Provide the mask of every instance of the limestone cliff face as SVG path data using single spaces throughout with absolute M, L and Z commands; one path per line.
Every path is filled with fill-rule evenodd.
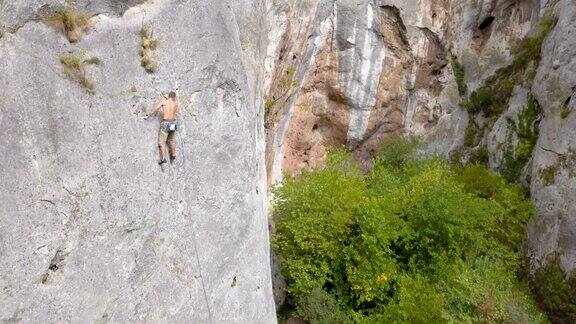
M 424 139 L 427 153 L 439 153 L 456 160 L 471 160 L 483 155 L 495 170 L 506 168 L 510 154 L 524 148 L 518 134 L 526 115 L 526 107 L 532 105 L 537 114 L 525 128 L 538 139 L 519 172 L 524 185 L 530 188 L 537 206 L 537 216 L 530 228 L 527 252 L 536 267 L 557 255 L 567 273 L 576 267 L 576 189 L 574 118 L 572 97 L 576 88 L 575 34 L 576 2 L 569 0 L 545 1 L 529 0 L 269 0 L 270 40 L 266 65 L 266 92 L 267 166 L 269 183 L 277 183 L 283 176 L 322 165 L 327 148 L 346 145 L 368 168 L 370 158 L 376 154 L 382 141 L 398 134 L 418 135 Z M 558 21 L 543 42 L 541 59 L 522 67 L 524 81 L 515 83 L 503 110 L 492 116 L 470 113 L 460 104 L 468 99 L 471 93 L 499 80 L 506 80 L 506 70 L 514 61 L 513 47 L 519 40 L 537 34 L 546 17 L 553 17 Z M 465 77 L 459 87 L 455 74 L 459 64 L 465 68 Z
M 0 1 L 0 162 L 2 166 L 0 189 L 0 321 L 49 322 L 211 322 L 265 323 L 276 322 L 270 276 L 266 202 L 262 97 L 265 50 L 265 2 L 257 0 L 233 0 L 77 1 L 76 10 L 90 14 L 91 29 L 72 45 L 63 33 L 45 24 L 46 18 L 63 9 L 64 1 Z M 156 163 L 158 120 L 143 122 L 144 110 L 154 104 L 160 93 L 177 88 L 181 106 L 177 162 L 161 171 Z M 158 69 L 149 75 L 141 66 L 139 30 L 144 26 L 161 40 L 155 52 Z M 83 74 L 65 73 L 59 55 L 72 52 L 95 64 L 81 62 Z M 77 79 L 83 76 L 94 85 L 94 93 L 90 95 Z

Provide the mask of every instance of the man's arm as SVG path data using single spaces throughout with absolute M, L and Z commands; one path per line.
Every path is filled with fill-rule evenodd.
M 153 106 L 151 111 L 146 115 L 145 119 L 156 116 L 158 112 L 163 105 L 164 103 L 164 99 L 161 100 L 161 101 L 154 106 Z

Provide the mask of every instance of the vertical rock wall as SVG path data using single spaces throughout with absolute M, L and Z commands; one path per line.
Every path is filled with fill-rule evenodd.
M 517 133 L 527 108 L 535 102 L 538 114 L 528 129 L 539 139 L 519 172 L 524 186 L 530 187 L 537 206 L 537 216 L 529 232 L 528 254 L 536 268 L 558 254 L 567 273 L 576 267 L 576 228 L 574 155 L 576 142 L 572 134 L 575 81 L 574 64 L 574 22 L 576 6 L 573 1 L 505 0 L 365 0 L 305 1 L 269 0 L 269 13 L 271 39 L 267 61 L 267 163 L 269 183 L 277 183 L 285 174 L 294 175 L 302 170 L 321 166 L 327 150 L 337 146 L 347 146 L 367 167 L 383 141 L 398 134 L 417 135 L 424 139 L 427 153 L 439 153 L 456 160 L 485 159 L 495 171 L 506 167 L 507 152 L 518 151 L 519 139 Z M 539 65 L 523 67 L 536 78 L 529 77 L 515 85 L 504 111 L 495 116 L 472 115 L 461 105 L 471 93 L 497 78 L 506 79 L 501 70 L 514 62 L 513 48 L 522 38 L 536 36 L 545 17 L 556 17 L 558 22 L 544 41 Z M 464 82 L 468 89 L 467 93 L 460 93 L 454 70 L 454 62 L 461 63 L 465 70 Z
M 91 28 L 78 43 L 70 44 L 63 34 L 42 22 L 54 12 L 62 9 L 63 1 L 0 1 L 0 20 L 3 34 L 0 39 L 0 136 L 2 174 L 0 189 L 0 320 L 31 322 L 235 322 L 266 323 L 275 322 L 270 275 L 266 201 L 262 96 L 265 48 L 265 3 L 261 1 L 203 1 L 167 0 L 145 1 L 77 1 L 77 10 L 91 14 Z M 158 120 L 143 122 L 144 110 L 154 104 L 161 92 L 177 89 L 181 105 L 177 162 L 161 170 L 156 163 Z M 95 84 L 95 94 L 89 94 L 81 85 L 64 74 L 59 54 L 79 51 L 100 60 L 100 65 L 85 64 L 85 77 Z M 161 40 L 156 51 L 158 66 L 156 73 L 149 74 L 140 66 L 140 30 L 144 25 Z

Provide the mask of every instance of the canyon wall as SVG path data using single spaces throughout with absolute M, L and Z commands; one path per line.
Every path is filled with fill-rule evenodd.
M 526 252 L 532 262 L 532 270 L 557 257 L 567 273 L 576 267 L 576 165 L 576 138 L 573 133 L 575 121 L 573 96 L 576 84 L 575 33 L 576 3 L 568 0 L 318 0 L 269 0 L 270 41 L 266 62 L 266 96 L 267 168 L 269 184 L 274 185 L 284 177 L 321 166 L 328 149 L 345 145 L 367 168 L 384 140 L 399 135 L 416 135 L 423 139 L 425 153 L 443 155 L 456 162 L 483 162 L 530 188 L 538 214 L 529 229 Z M 495 111 L 475 111 L 486 106 L 499 106 Z M 517 60 L 526 53 L 533 55 L 530 59 Z M 494 104 L 484 104 L 489 98 Z M 522 43 L 522 39 L 534 40 Z
M 266 13 L 264 1 L 177 0 L 135 1 L 76 1 L 75 12 L 88 14 L 90 28 L 74 43 L 70 43 L 63 30 L 50 23 L 64 9 L 65 1 L 0 1 L 0 163 L 2 167 L 0 186 L 0 322 L 205 322 L 271 323 L 276 321 L 270 277 L 268 232 L 267 224 L 262 95 L 266 49 Z M 143 121 L 145 113 L 166 91 L 177 90 L 180 102 L 177 161 L 161 169 L 157 163 L 158 120 Z M 151 74 L 141 66 L 142 27 L 159 40 L 154 53 L 158 69 Z

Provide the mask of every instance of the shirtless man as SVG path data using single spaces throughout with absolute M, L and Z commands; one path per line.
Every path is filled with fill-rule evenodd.
M 158 112 L 162 112 L 162 121 L 160 124 L 160 128 L 158 137 L 158 141 L 160 158 L 159 164 L 161 165 L 167 162 L 165 158 L 165 154 L 166 144 L 168 144 L 168 151 L 170 158 L 170 162 L 173 163 L 176 158 L 176 151 L 175 134 L 177 126 L 176 122 L 176 118 L 178 111 L 178 103 L 176 97 L 176 93 L 172 91 L 168 95 L 163 97 L 160 102 L 153 107 L 149 114 L 146 115 L 144 119 L 146 120 L 158 114 Z

